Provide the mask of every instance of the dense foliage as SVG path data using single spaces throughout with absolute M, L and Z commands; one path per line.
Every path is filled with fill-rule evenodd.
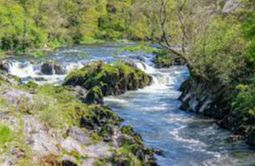
M 255 113 L 255 92 L 254 94 L 255 86 L 254 78 L 255 60 L 255 28 L 255 2 L 250 0 L 247 0 L 245 4 L 246 4 L 245 18 L 242 25 L 243 35 L 246 42 L 245 45 L 244 55 L 244 59 L 246 63 L 246 70 L 243 74 L 245 78 L 244 80 L 240 81 L 238 86 L 237 87 L 238 91 L 239 91 L 238 95 L 234 97 L 232 105 L 234 110 L 240 112 L 238 113 L 243 114 L 247 116 L 251 116 L 253 117 Z
M 5 50 L 24 51 L 28 48 L 56 47 L 71 44 L 75 44 L 96 42 L 101 40 L 128 39 L 145 39 L 149 34 L 141 32 L 140 29 L 147 29 L 146 22 L 141 18 L 137 17 L 133 11 L 133 5 L 134 1 L 130 0 L 118 1 L 120 0 L 49 0 L 40 0 L 36 1 L 28 0 L 0 0 L 0 49 Z M 138 29 L 135 27 L 141 27 Z

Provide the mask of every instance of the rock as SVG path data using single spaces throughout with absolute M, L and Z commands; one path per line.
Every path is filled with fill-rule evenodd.
M 54 63 L 44 63 L 43 65 L 42 63 L 41 69 L 41 73 L 47 75 L 52 75 L 54 74 L 61 75 L 65 74 L 65 70 L 58 64 Z
M 58 148 L 58 140 L 50 135 L 46 127 L 40 123 L 41 122 L 34 117 L 30 116 L 25 116 L 24 119 L 24 127 L 26 139 L 27 144 L 28 144 L 36 155 L 36 156 L 40 158 L 46 156 L 50 154 L 55 155 L 59 155 L 60 151 Z
M 81 143 L 85 145 L 90 143 L 90 139 L 88 135 L 83 131 L 79 128 L 77 127 L 73 127 L 68 130 L 68 135 L 70 136 Z
M 17 104 L 16 105 L 20 103 L 20 102 L 24 102 L 24 100 L 28 100 L 26 101 L 31 102 L 33 101 L 32 96 L 33 98 L 33 95 L 25 91 L 14 89 L 7 89 L 7 90 L 3 92 L 2 96 L 3 96 L 5 100 L 13 104 Z
M 87 152 L 84 148 L 82 144 L 80 142 L 69 136 L 70 137 L 68 137 L 64 140 L 62 141 L 61 146 L 63 149 L 69 153 L 74 152 L 76 152 L 83 156 L 86 156 Z
M 95 159 L 91 158 L 89 159 L 85 159 L 87 160 L 83 161 L 82 166 L 94 166 Z
M 7 73 L 3 72 L 2 73 L 0 70 L 1 80 L 6 82 L 7 84 L 14 85 L 18 86 L 19 85 L 22 83 L 20 78 L 16 76 L 11 75 Z
M 4 61 L 1 61 L 0 64 L 0 70 L 2 70 L 6 72 L 9 72 L 9 69 L 10 67 L 8 63 Z
M 231 135 L 228 139 L 229 142 L 233 143 L 238 141 L 244 138 L 242 137 L 244 136 L 238 135 Z
M 190 107 L 188 103 L 186 102 L 182 102 L 181 106 L 180 107 L 179 106 L 180 110 L 186 111 L 189 111 Z
M 76 140 L 71 137 L 67 137 L 61 144 L 61 147 L 66 151 L 70 153 L 72 152 L 76 152 L 78 153 L 82 156 L 90 158 L 103 158 L 110 157 L 112 153 L 110 152 L 110 148 L 108 144 L 104 143 L 100 143 L 93 145 L 85 146 L 80 142 Z
M 157 149 L 153 149 L 153 150 L 155 153 L 156 154 L 163 157 L 166 157 L 163 150 Z
M 32 144 L 31 144 L 33 151 L 37 152 L 39 156 L 44 156 L 48 154 L 60 155 L 59 154 L 59 150 L 57 146 L 58 144 L 57 140 L 56 140 L 49 135 L 45 133 L 38 133 L 34 134 L 31 134 L 33 135 L 29 138 L 32 139 Z
M 91 158 L 108 158 L 112 156 L 112 151 L 111 153 L 109 145 L 103 142 L 101 142 L 94 145 L 91 145 L 86 148 L 87 154 L 88 157 Z
M 224 14 L 230 13 L 234 11 L 240 7 L 240 3 L 236 0 L 227 0 L 222 10 L 222 13 L 226 13 Z
M 215 81 L 210 82 L 199 77 L 191 76 L 193 77 L 184 82 L 181 88 L 182 94 L 180 98 L 182 102 L 181 109 L 184 110 L 188 110 L 213 118 L 217 120 L 216 122 L 219 126 L 224 128 L 230 130 L 234 135 L 227 140 L 233 142 L 247 137 L 247 143 L 251 145 L 255 146 L 255 132 L 254 127 L 255 121 L 254 114 L 249 113 L 249 111 L 241 110 L 235 110 L 231 107 L 232 97 L 236 95 L 236 91 L 234 86 L 228 85 L 228 87 L 224 86 L 219 82 Z
M 182 93 L 179 99 L 182 101 L 181 109 L 184 110 L 194 111 L 194 112 L 208 116 L 217 119 L 223 119 L 229 112 L 229 106 L 228 102 L 231 96 L 232 92 L 230 88 L 226 88 L 222 86 L 221 85 L 220 83 L 210 82 L 199 77 L 192 77 L 184 82 L 180 89 Z
M 53 71 L 54 74 L 62 75 L 66 73 L 66 72 L 60 65 L 54 64 L 53 67 L 54 71 L 53 69 L 54 73 Z
M 42 74 L 51 75 L 53 74 L 53 66 L 51 64 L 45 63 L 47 64 L 43 64 L 41 67 L 41 72 Z
M 88 91 L 80 86 L 76 86 L 74 87 L 70 87 L 70 88 L 75 94 L 79 99 L 84 100 L 85 100 L 86 97 L 88 93 Z
M 36 81 L 40 82 L 45 81 L 47 81 L 47 79 L 42 77 L 34 77 L 33 79 Z
M 248 135 L 247 142 L 249 145 L 255 146 L 255 130 L 253 131 Z

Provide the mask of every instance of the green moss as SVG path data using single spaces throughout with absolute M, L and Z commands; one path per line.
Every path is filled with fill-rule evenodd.
M 83 37 L 80 44 L 94 44 L 103 43 L 106 41 L 99 39 L 98 39 L 88 36 L 83 36 Z
M 91 144 L 95 144 L 100 142 L 101 140 L 102 142 L 102 137 L 100 136 L 96 133 L 92 133 L 90 136 L 91 140 Z
M 6 143 L 6 142 L 10 142 L 9 141 L 13 140 L 14 137 L 13 133 L 9 127 L 5 125 L 1 124 L 0 125 L 0 146 Z
M 38 86 L 38 84 L 34 83 L 36 82 L 30 81 L 28 83 L 24 85 L 26 87 L 30 89 L 36 89 Z
M 130 146 L 125 146 L 120 148 L 115 152 L 114 163 L 121 165 L 122 165 L 126 164 L 124 165 L 135 166 L 141 166 L 143 165 L 141 161 L 141 160 L 138 159 L 137 156 L 134 155 L 130 150 Z
M 133 128 L 130 126 L 123 126 L 121 129 L 121 130 L 123 134 L 132 135 L 134 134 Z
M 158 50 L 158 49 L 152 47 L 147 44 L 141 44 L 133 46 L 128 46 L 121 49 L 121 51 L 128 51 L 133 52 L 142 51 L 147 53 L 151 53 Z
M 72 101 L 77 100 L 74 94 L 64 87 L 60 86 L 46 85 L 42 85 L 44 86 L 40 86 L 36 89 L 36 93 L 40 95 L 46 96 L 54 98 L 54 100 L 56 100 L 61 103 L 71 102 Z
M 93 164 L 93 166 L 104 166 L 109 165 L 107 160 L 100 159 L 100 160 L 95 161 Z
M 56 128 L 67 128 L 73 126 L 78 126 L 80 121 L 81 117 L 84 116 L 91 114 L 91 112 L 90 108 L 86 105 L 79 102 L 69 102 L 67 103 L 58 103 L 50 106 L 40 112 L 39 113 L 39 117 L 41 121 L 47 124 L 51 127 Z
M 56 128 L 62 128 L 62 124 L 63 126 L 65 122 L 63 117 L 60 111 L 56 110 L 56 108 L 52 107 L 50 107 L 46 109 L 41 113 L 40 113 L 39 117 L 41 121 L 47 124 L 51 127 Z
M 98 86 L 96 86 L 92 88 L 88 93 L 86 97 L 86 102 L 92 104 L 92 103 L 97 104 L 103 104 L 103 94 L 101 88 Z

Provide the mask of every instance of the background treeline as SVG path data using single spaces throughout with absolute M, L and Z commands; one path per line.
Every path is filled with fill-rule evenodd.
M 94 42 L 99 39 L 105 40 L 126 39 L 132 39 L 141 40 L 149 38 L 151 32 L 147 26 L 147 21 L 144 15 L 138 15 L 134 10 L 134 4 L 137 3 L 133 0 L 0 0 L 0 48 L 3 50 L 23 51 L 28 48 L 56 47 L 69 44 L 77 44 Z

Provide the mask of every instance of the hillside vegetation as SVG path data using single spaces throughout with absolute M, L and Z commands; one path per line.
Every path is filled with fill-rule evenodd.
M 14 51 L 19 53 L 23 53 L 29 49 L 42 48 L 52 48 L 67 45 L 99 42 L 103 40 L 132 39 L 140 40 L 148 38 L 151 32 L 150 31 L 145 16 L 138 16 L 134 10 L 134 5 L 135 1 L 131 0 L 125 0 L 121 1 L 117 0 L 54 0 L 40 0 L 36 1 L 32 0 L 0 0 L 0 49 L 5 50 Z

